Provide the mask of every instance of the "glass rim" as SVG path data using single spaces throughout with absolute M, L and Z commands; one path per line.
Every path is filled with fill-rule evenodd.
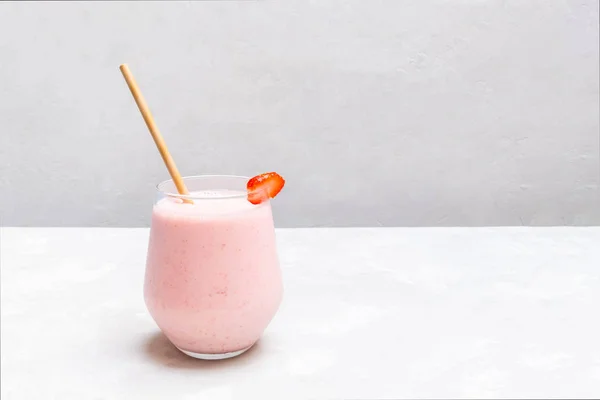
M 217 200 L 228 199 L 247 198 L 247 193 L 245 190 L 243 193 L 220 196 L 217 197 L 213 196 L 206 196 L 190 194 L 182 194 L 161 188 L 164 185 L 169 184 L 175 185 L 173 179 L 169 179 L 159 182 L 155 187 L 158 192 L 165 196 L 182 199 L 197 200 Z M 182 176 L 182 181 L 198 180 L 204 178 L 223 178 L 244 180 L 246 182 L 251 178 L 249 177 L 240 175 L 214 174 L 203 174 L 199 175 Z M 224 189 L 222 188 L 216 188 L 214 190 Z

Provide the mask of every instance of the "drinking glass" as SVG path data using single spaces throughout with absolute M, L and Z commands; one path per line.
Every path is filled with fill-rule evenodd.
M 153 208 L 144 286 L 145 303 L 156 324 L 173 344 L 186 355 L 201 359 L 224 359 L 242 354 L 256 343 L 278 310 L 282 297 L 283 287 L 276 247 L 275 233 L 270 201 L 253 206 L 247 199 L 246 184 L 249 178 L 240 176 L 206 175 L 183 178 L 190 195 L 179 195 L 172 179 L 157 185 L 157 199 Z

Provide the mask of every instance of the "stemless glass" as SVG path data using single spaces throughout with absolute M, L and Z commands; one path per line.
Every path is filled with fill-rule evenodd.
M 183 353 L 199 359 L 222 359 L 236 356 L 248 350 L 259 338 L 276 313 L 281 302 L 283 289 L 277 253 L 272 211 L 269 201 L 254 206 L 246 199 L 246 177 L 210 175 L 183 178 L 190 195 L 179 195 L 172 179 L 157 185 L 158 197 L 153 208 L 144 287 L 145 303 L 151 315 L 166 337 Z

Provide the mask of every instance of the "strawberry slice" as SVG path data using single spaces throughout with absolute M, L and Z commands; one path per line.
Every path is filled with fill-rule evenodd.
M 269 172 L 254 177 L 249 180 L 247 184 L 248 200 L 253 204 L 258 204 L 270 198 L 274 198 L 281 190 L 285 183 L 285 179 L 275 172 Z

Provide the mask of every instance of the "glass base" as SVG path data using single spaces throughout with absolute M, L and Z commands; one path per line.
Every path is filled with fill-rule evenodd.
M 178 350 L 189 356 L 197 359 L 206 360 L 222 360 L 235 357 L 240 355 L 249 350 L 252 346 L 237 351 L 225 353 L 217 354 L 208 354 L 198 353 L 187 351 L 177 347 Z

